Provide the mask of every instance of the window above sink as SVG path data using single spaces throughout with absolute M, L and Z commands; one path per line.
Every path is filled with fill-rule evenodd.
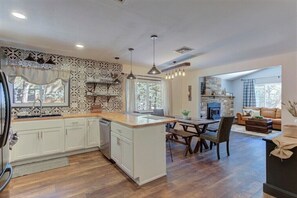
M 11 92 L 10 90 L 11 95 L 12 105 L 14 107 L 31 107 L 36 99 L 41 99 L 44 107 L 57 106 L 69 106 L 69 82 L 64 82 L 59 79 L 52 83 L 45 85 L 38 85 L 28 82 L 22 77 L 16 77 L 13 83 L 10 84 Z

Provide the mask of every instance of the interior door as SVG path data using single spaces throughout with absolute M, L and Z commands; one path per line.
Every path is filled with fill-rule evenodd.
M 11 104 L 8 86 L 7 80 L 5 75 L 4 72 L 0 71 L 0 104 L 1 112 L 0 118 L 1 122 L 0 141 L 0 148 L 4 147 L 7 142 L 9 132 L 10 128 L 11 112 Z

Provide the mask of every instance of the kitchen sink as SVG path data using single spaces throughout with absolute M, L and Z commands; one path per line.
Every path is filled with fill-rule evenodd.
M 16 117 L 21 119 L 22 117 L 23 119 L 26 118 L 32 118 L 47 117 L 54 117 L 63 116 L 60 114 L 42 114 L 42 116 L 38 115 L 20 115 Z

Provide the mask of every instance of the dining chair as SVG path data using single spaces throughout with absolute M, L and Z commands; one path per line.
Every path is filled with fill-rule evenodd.
M 164 116 L 164 109 L 154 109 L 152 114 L 150 115 L 160 116 Z
M 231 128 L 234 120 L 234 116 L 225 116 L 221 118 L 217 132 L 207 132 L 200 135 L 200 138 L 205 140 L 209 140 L 210 142 L 210 150 L 212 150 L 213 144 L 214 143 L 216 144 L 217 148 L 217 157 L 219 161 L 220 159 L 220 151 L 219 149 L 220 143 L 226 142 L 227 155 L 230 156 L 229 149 L 229 140 Z M 200 146 L 200 152 L 202 152 L 202 146 Z

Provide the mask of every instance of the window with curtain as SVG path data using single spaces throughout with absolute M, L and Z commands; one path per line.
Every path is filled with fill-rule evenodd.
M 139 79 L 135 80 L 135 110 L 140 111 L 146 111 L 156 109 L 162 109 L 163 107 L 163 100 L 162 85 L 161 81 L 143 80 Z
M 257 107 L 277 108 L 281 108 L 281 83 L 256 83 L 255 86 L 256 104 Z
M 11 95 L 12 103 L 14 107 L 31 106 L 36 99 L 41 99 L 43 106 L 69 106 L 69 82 L 64 82 L 60 79 L 58 79 L 52 83 L 44 85 L 39 85 L 28 82 L 22 77 L 16 77 L 14 81 L 11 85 Z

